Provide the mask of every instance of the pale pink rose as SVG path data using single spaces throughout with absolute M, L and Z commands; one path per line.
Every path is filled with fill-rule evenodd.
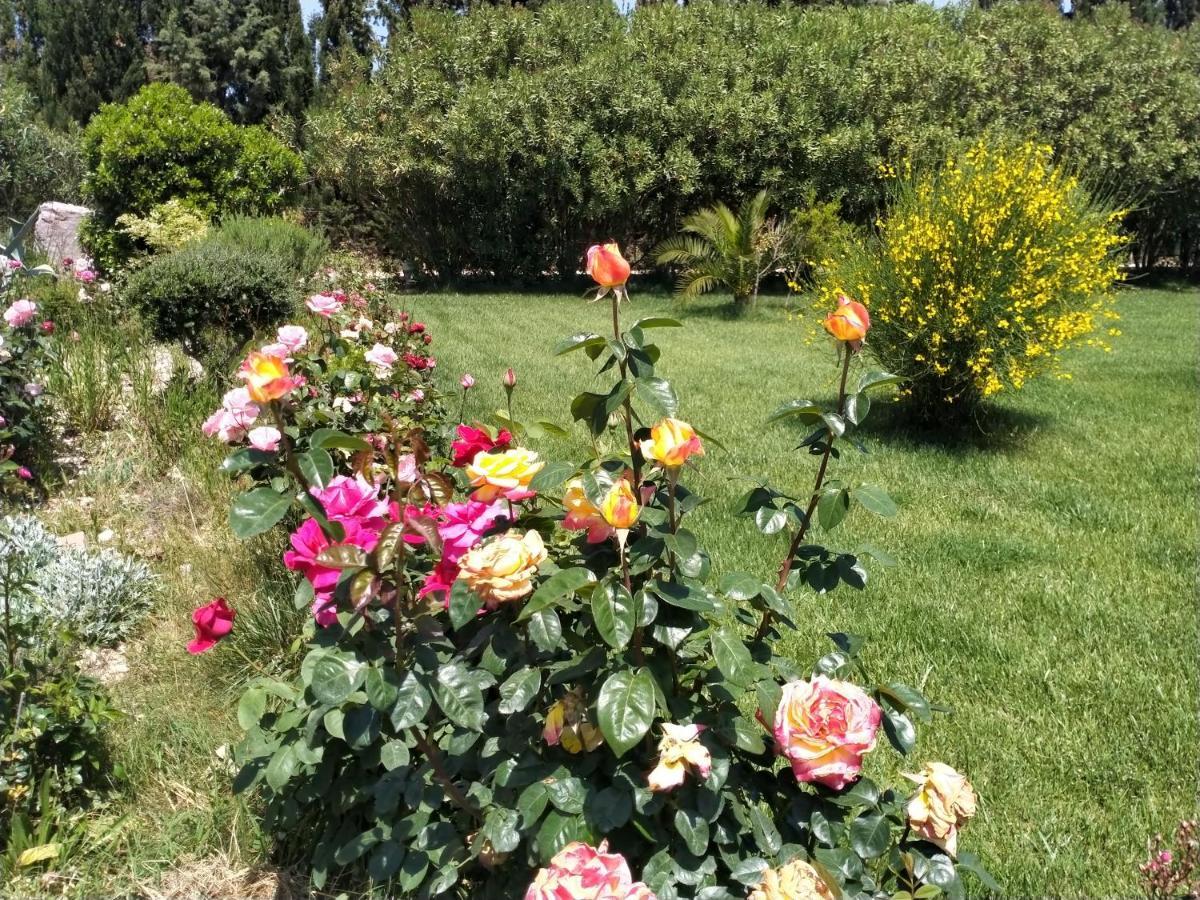
M 464 390 L 470 390 L 475 384 L 475 379 L 471 374 L 467 373 L 468 374 L 463 374 L 460 380 L 460 384 Z
M 229 390 L 222 398 L 222 407 L 231 413 L 243 426 L 248 427 L 257 419 L 261 412 L 260 407 L 252 401 L 248 389 L 244 387 Z
M 882 714 L 880 707 L 860 688 L 848 682 L 837 681 L 818 675 L 810 681 L 797 681 L 786 684 L 775 716 L 774 733 L 778 752 L 790 760 L 797 781 L 820 783 L 840 791 L 859 776 L 863 755 L 874 748 Z
M 525 894 L 525 900 L 654 900 L 654 896 L 642 883 L 634 883 L 627 863 L 621 855 L 607 852 L 607 841 L 603 841 L 597 850 L 579 841 L 569 844 L 553 857 L 548 865 L 539 871 Z
M 421 474 L 414 454 L 405 454 L 398 457 L 396 465 L 396 481 L 402 484 L 413 484 L 419 480 Z
M 35 319 L 38 307 L 31 299 L 21 299 L 12 303 L 3 314 L 4 321 L 11 327 L 16 328 L 24 327 Z
M 315 314 L 324 318 L 328 318 L 341 310 L 341 303 L 333 296 L 326 294 L 315 294 L 310 296 L 306 303 L 307 308 Z
M 281 342 L 274 342 L 261 347 L 259 352 L 265 355 L 283 359 L 287 362 L 291 362 L 290 355 L 291 352 L 289 347 Z
M 37 383 L 27 383 L 25 386 L 25 393 L 32 398 L 40 397 L 44 392 L 44 387 Z
M 308 333 L 306 329 L 297 325 L 283 325 L 277 331 L 277 341 L 287 348 L 290 353 L 294 354 L 304 347 L 308 341 Z
M 279 430 L 270 426 L 260 426 L 249 431 L 247 436 L 250 444 L 254 449 L 266 452 L 273 452 L 277 450 L 282 436 Z
M 201 426 L 202 433 L 210 437 L 216 437 L 224 443 L 234 443 L 239 442 L 246 437 L 246 429 L 230 411 L 222 407 L 213 413 Z
M 373 347 L 364 354 L 364 359 L 381 373 L 389 373 L 399 358 L 397 354 L 392 348 L 376 342 Z
M 408 399 L 413 403 L 419 403 L 423 402 L 425 398 L 425 394 L 423 390 L 418 388 L 410 392 Z

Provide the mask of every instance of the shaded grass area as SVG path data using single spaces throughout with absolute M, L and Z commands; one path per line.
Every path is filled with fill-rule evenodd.
M 902 507 L 895 520 L 882 520 L 856 509 L 830 541 L 848 550 L 867 540 L 901 561 L 895 569 L 874 568 L 866 592 L 796 596 L 799 626 L 786 648 L 805 663 L 826 652 L 826 631 L 850 630 L 869 637 L 867 659 L 873 675 L 914 682 L 956 711 L 921 732 L 914 763 L 936 757 L 969 772 L 984 802 L 966 837 L 1011 895 L 1124 896 L 1133 894 L 1146 839 L 1194 813 L 1196 800 L 1197 328 L 1197 293 L 1132 290 L 1122 296 L 1123 334 L 1111 353 L 1079 351 L 1066 360 L 1071 380 L 1047 378 L 996 405 L 971 431 L 949 435 L 909 428 L 902 406 L 878 403 L 864 432 L 869 455 L 847 452 L 832 475 L 884 485 Z M 738 496 L 762 478 L 799 493 L 811 485 L 814 461 L 793 451 L 799 432 L 763 422 L 785 399 L 832 397 L 837 376 L 830 347 L 776 301 L 746 320 L 729 320 L 714 302 L 684 311 L 687 328 L 655 332 L 664 354 L 660 369 L 679 389 L 682 417 L 720 439 L 729 450 L 711 452 L 687 482 L 711 501 L 692 522 L 713 556 L 715 575 L 732 570 L 771 573 L 784 552 L 782 538 L 766 538 L 730 513 Z M 572 332 L 607 329 L 607 307 L 557 295 L 438 295 L 414 297 L 413 308 L 433 329 L 447 392 L 467 370 L 480 382 L 467 401 L 467 415 L 484 418 L 504 403 L 498 377 L 511 364 L 519 375 L 515 417 L 568 423 L 568 397 L 594 383 L 585 356 L 552 357 L 554 342 Z M 545 454 L 577 459 L 587 446 L 582 439 L 540 441 Z M 636 299 L 629 315 L 679 312 L 662 295 Z
M 1196 520 L 1198 292 L 1128 291 L 1121 301 L 1124 334 L 1111 353 L 1081 352 L 1067 360 L 1072 380 L 1044 380 L 999 405 L 973 430 L 950 435 L 911 428 L 901 407 L 878 402 L 864 432 L 869 455 L 848 451 L 833 475 L 885 485 L 902 507 L 897 519 L 881 520 L 855 509 L 831 542 L 849 549 L 868 541 L 898 558 L 896 569 L 873 567 L 867 591 L 796 596 L 799 627 L 786 648 L 805 664 L 827 650 L 827 631 L 852 630 L 869 638 L 866 660 L 873 676 L 914 682 L 956 711 L 922 731 L 910 766 L 884 748 L 870 757 L 873 769 L 911 771 L 926 759 L 941 759 L 969 772 L 982 796 L 981 811 L 963 836 L 963 847 L 979 853 L 1011 896 L 1130 896 L 1147 837 L 1194 813 L 1196 726 Z M 97 829 L 115 835 L 102 853 L 77 860 L 76 890 L 84 896 L 162 890 L 197 871 L 226 884 L 220 896 L 250 895 L 237 873 L 261 860 L 267 844 L 245 804 L 230 794 L 229 747 L 240 737 L 233 712 L 237 681 L 262 666 L 295 659 L 292 579 L 279 566 L 282 535 L 239 544 L 225 526 L 231 487 L 216 471 L 223 449 L 199 436 L 198 425 L 223 388 L 209 383 L 176 387 L 116 418 L 117 429 L 87 443 L 87 466 L 42 514 L 57 531 L 115 529 L 119 547 L 152 560 L 165 579 L 162 603 L 130 653 L 130 675 L 113 690 L 127 717 L 116 727 L 114 753 L 127 777 L 125 789 L 98 818 Z M 788 297 L 769 297 L 751 317 L 732 321 L 717 302 L 703 301 L 680 311 L 665 294 L 637 298 L 629 315 L 678 314 L 687 327 L 654 333 L 665 353 L 660 369 L 680 391 L 682 416 L 724 442 L 687 475 L 688 485 L 711 499 L 692 522 L 713 556 L 715 575 L 730 571 L 773 572 L 785 548 L 731 513 L 736 498 L 764 478 L 797 493 L 810 487 L 815 461 L 793 452 L 800 433 L 764 420 L 785 399 L 832 397 L 837 377 L 831 347 L 791 312 Z M 569 294 L 442 294 L 413 295 L 410 308 L 430 325 L 449 408 L 457 408 L 458 376 L 468 370 L 479 382 L 467 399 L 467 418 L 487 418 L 504 403 L 499 377 L 509 364 L 517 371 L 516 417 L 568 423 L 570 396 L 597 383 L 583 354 L 553 358 L 552 346 L 567 333 L 608 328 L 608 308 Z M 238 626 L 219 652 L 194 659 L 184 653 L 191 609 L 217 595 L 228 596 L 239 611 Z M 579 437 L 533 442 L 550 457 L 582 459 L 588 443 Z M 202 878 L 179 889 L 182 897 L 208 889 Z

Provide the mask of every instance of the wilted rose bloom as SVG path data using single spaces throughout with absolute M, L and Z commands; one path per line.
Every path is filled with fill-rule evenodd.
M 426 345 L 430 345 L 432 342 L 432 335 L 427 333 L 422 336 L 422 342 Z
M 534 476 L 546 465 L 538 458 L 538 454 L 524 448 L 513 448 L 496 453 L 479 452 L 465 469 L 473 490 L 472 499 L 484 502 L 491 502 L 502 496 L 512 502 L 530 498 L 535 493 L 528 488 Z
M 272 452 L 277 451 L 282 435 L 279 430 L 270 426 L 260 426 L 249 431 L 247 436 L 250 444 L 254 449 L 266 452 Z
M 607 841 L 603 841 L 597 849 L 579 841 L 569 844 L 556 854 L 547 866 L 539 871 L 525 894 L 525 900 L 654 900 L 654 896 L 643 883 L 634 883 L 627 863 L 621 855 L 607 852 Z
M 615 529 L 626 530 L 632 527 L 637 521 L 640 514 L 640 507 L 627 478 L 622 478 L 615 482 L 604 499 L 601 506 L 601 513 L 605 521 Z
M 333 315 L 341 310 L 342 303 L 332 295 L 322 293 L 310 296 L 306 303 L 307 308 L 315 314 L 324 318 L 329 318 Z
M 586 496 L 582 480 L 574 479 L 567 484 L 562 500 L 562 504 L 565 512 L 563 527 L 569 530 L 587 530 L 587 543 L 600 543 L 612 536 L 612 527 L 608 524 L 598 508 Z
M 543 738 L 548 746 L 560 746 L 570 754 L 595 751 L 604 741 L 603 735 L 599 728 L 588 720 L 587 704 L 578 688 L 565 695 L 553 704 L 547 712 L 543 729 Z
M 411 334 L 423 333 L 426 329 L 426 324 L 419 322 L 414 322 L 408 326 L 408 332 Z
M 651 428 L 651 438 L 640 443 L 641 452 L 646 459 L 651 460 L 668 469 L 680 468 L 692 456 L 704 456 L 704 450 L 700 439 L 688 423 L 672 418 L 665 418 Z
M 630 275 L 630 265 L 621 255 L 618 244 L 611 242 L 602 245 L 598 244 L 590 247 L 587 252 L 587 274 L 603 288 L 607 289 L 624 286 Z
M 460 379 L 460 385 L 465 390 L 471 389 L 475 384 L 475 380 L 473 376 L 468 373 L 464 373 Z
M 663 723 L 663 734 L 659 744 L 659 759 L 655 769 L 648 774 L 648 785 L 651 791 L 658 792 L 669 791 L 682 785 L 688 772 L 693 772 L 699 779 L 707 779 L 711 772 L 711 753 L 699 740 L 699 735 L 706 727 L 698 724 L 682 725 Z
M 390 373 L 399 357 L 392 348 L 376 342 L 373 347 L 364 354 L 365 361 L 382 373 Z
M 250 398 L 257 403 L 265 403 L 280 399 L 288 394 L 298 385 L 298 381 L 290 375 L 285 359 L 256 352 L 250 354 L 243 363 L 238 374 L 245 382 Z
M 501 430 L 495 438 L 483 427 L 474 427 L 461 424 L 456 428 L 458 437 L 451 445 L 452 457 L 452 465 L 460 468 L 465 466 L 473 460 L 478 453 L 507 447 L 511 444 L 512 436 L 508 430 Z
M 277 331 L 277 341 L 288 349 L 290 353 L 295 353 L 305 346 L 308 340 L 308 333 L 306 329 L 297 325 L 283 325 Z
M 870 327 L 870 320 L 868 312 L 862 304 L 849 298 L 843 294 L 838 294 L 839 307 L 828 315 L 824 321 L 824 327 L 835 339 L 850 343 L 853 349 L 858 350 Z
M 880 707 L 862 689 L 851 683 L 833 680 L 819 675 L 809 681 L 794 681 L 783 686 L 782 698 L 775 715 L 774 732 L 778 752 L 790 760 L 797 781 L 820 783 L 839 791 L 860 775 L 863 755 L 873 749 L 882 715 Z
M 209 603 L 194 610 L 192 618 L 195 630 L 195 638 L 187 644 L 187 651 L 193 655 L 202 653 L 208 650 L 231 632 L 236 614 L 235 610 L 229 606 L 223 597 L 218 597 Z
M 835 896 L 833 892 L 811 865 L 801 859 L 795 859 L 778 869 L 769 869 L 764 872 L 762 880 L 749 894 L 747 900 L 834 900 Z
M 939 762 L 927 763 L 921 772 L 915 775 L 904 774 L 917 785 L 917 791 L 909 800 L 906 809 L 909 825 L 916 835 L 940 847 L 952 856 L 957 856 L 957 830 L 976 812 L 976 795 L 969 781 L 952 767 Z
M 6 310 L 3 315 L 4 320 L 10 327 L 17 328 L 23 327 L 33 321 L 36 316 L 38 308 L 35 302 L 26 298 L 13 302 Z
M 459 561 L 459 578 L 482 599 L 490 610 L 502 604 L 523 598 L 531 593 L 538 568 L 548 557 L 539 532 L 530 530 L 521 536 L 514 530 L 491 540 L 467 552 Z

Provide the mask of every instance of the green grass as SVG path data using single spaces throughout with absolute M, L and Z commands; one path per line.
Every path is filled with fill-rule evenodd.
M 1120 301 L 1124 332 L 1111 353 L 1080 351 L 1067 358 L 1072 380 L 1043 379 L 997 405 L 975 433 L 946 438 L 912 431 L 895 408 L 878 404 L 866 429 L 869 456 L 849 451 L 833 474 L 885 485 L 902 508 L 892 521 L 855 510 L 831 542 L 870 541 L 900 560 L 893 570 L 875 566 L 866 591 L 796 596 L 799 628 L 786 645 L 806 663 L 826 651 L 826 631 L 850 630 L 867 636 L 872 673 L 923 685 L 928 695 L 955 709 L 922 730 L 912 766 L 878 752 L 876 764 L 911 769 L 927 758 L 943 760 L 969 773 L 982 797 L 981 812 L 966 830 L 962 847 L 978 852 L 1011 896 L 1126 896 L 1135 893 L 1146 838 L 1195 813 L 1197 725 L 1196 648 L 1197 293 L 1129 290 Z M 810 487 L 815 463 L 795 452 L 797 431 L 764 423 L 777 404 L 796 397 L 827 398 L 836 391 L 832 348 L 777 307 L 731 322 L 710 302 L 683 311 L 687 328 L 654 333 L 664 352 L 660 371 L 678 387 L 682 417 L 721 440 L 729 452 L 712 449 L 687 483 L 711 500 L 692 523 L 712 554 L 716 574 L 734 570 L 770 573 L 784 552 L 780 538 L 765 538 L 731 511 L 736 498 L 758 478 L 801 493 Z M 593 383 L 593 368 L 582 354 L 553 358 L 554 342 L 571 332 L 607 329 L 607 306 L 564 296 L 443 294 L 414 297 L 413 308 L 431 326 L 447 391 L 466 370 L 480 382 L 468 399 L 467 416 L 486 418 L 504 402 L 498 379 L 509 364 L 517 371 L 516 418 L 567 422 L 569 397 Z M 587 447 L 582 438 L 537 443 L 547 455 L 578 460 Z M 629 315 L 679 312 L 668 297 L 636 299 Z
M 849 451 L 834 474 L 886 486 L 902 507 L 896 519 L 882 520 L 856 510 L 833 537 L 852 548 L 867 540 L 899 559 L 896 569 L 874 568 L 866 591 L 796 596 L 799 628 L 786 648 L 806 664 L 827 650 L 826 631 L 849 630 L 868 636 L 867 660 L 873 675 L 914 682 L 956 711 L 923 729 L 911 766 L 883 747 L 869 761 L 879 771 L 910 770 L 938 758 L 969 772 L 982 797 L 980 813 L 966 828 L 961 846 L 980 854 L 1011 896 L 1130 896 L 1147 838 L 1195 812 L 1196 609 L 1197 342 L 1200 292 L 1130 291 L 1121 300 L 1124 333 L 1110 354 L 1079 352 L 1067 360 L 1074 379 L 1040 381 L 999 405 L 976 432 L 949 438 L 915 432 L 891 404 L 877 404 L 865 430 L 869 456 Z M 230 795 L 230 767 L 214 751 L 237 740 L 233 685 L 246 669 L 286 658 L 294 631 L 289 584 L 280 580 L 280 537 L 238 544 L 225 525 L 231 486 L 216 470 L 222 448 L 199 437 L 198 425 L 221 391 L 209 386 L 142 402 L 109 433 L 88 438 L 88 466 L 42 514 L 58 531 L 116 529 L 121 548 L 154 560 L 164 577 L 163 601 L 130 656 L 130 675 L 113 692 L 128 716 L 115 728 L 114 751 L 129 780 L 94 829 L 115 835 L 102 851 L 75 858 L 75 893 L 112 896 L 175 879 L 192 859 L 216 881 L 259 860 L 267 843 L 242 801 Z M 654 333 L 665 354 L 659 369 L 677 385 L 682 416 L 723 442 L 686 475 L 688 485 L 711 499 L 693 522 L 712 555 L 716 574 L 737 569 L 766 575 L 777 567 L 784 547 L 731 514 L 735 499 L 760 478 L 802 493 L 810 487 L 815 462 L 794 452 L 799 432 L 764 420 L 784 399 L 832 397 L 837 375 L 831 347 L 775 301 L 747 320 L 730 321 L 711 300 L 680 310 L 663 294 L 636 299 L 629 315 L 678 314 L 687 326 Z M 479 382 L 468 398 L 467 418 L 487 418 L 504 403 L 499 377 L 509 364 L 517 371 L 516 416 L 568 423 L 572 394 L 597 383 L 584 355 L 551 356 L 560 336 L 607 327 L 608 307 L 571 296 L 436 294 L 411 297 L 412 309 L 430 325 L 450 408 L 457 408 L 458 376 L 468 370 Z M 184 651 L 191 608 L 221 593 L 239 609 L 238 627 L 219 653 L 191 659 Z M 536 442 L 551 458 L 582 459 L 588 443 L 580 436 Z

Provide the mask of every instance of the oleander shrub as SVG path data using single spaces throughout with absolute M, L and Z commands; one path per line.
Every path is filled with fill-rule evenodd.
M 40 203 L 47 201 L 79 202 L 84 171 L 78 132 L 52 130 L 38 115 L 33 97 L 22 83 L 0 67 L 0 218 L 10 217 L 22 220 L 32 214 Z
M 1116 335 L 1113 285 L 1120 278 L 1119 255 L 1125 243 L 1117 225 L 1122 213 L 1087 190 L 1074 173 L 1055 164 L 1050 148 L 1030 143 L 1014 146 L 980 142 L 935 173 L 898 179 L 893 203 L 875 235 L 842 257 L 823 278 L 817 293 L 819 307 L 828 308 L 842 294 L 861 300 L 872 316 L 868 350 L 883 366 L 905 378 L 917 409 L 931 418 L 970 414 L 984 400 L 1006 390 L 1018 389 L 1036 376 L 1059 369 L 1061 351 L 1077 344 L 1107 348 L 1105 337 Z
M 191 354 L 201 354 L 245 341 L 257 329 L 266 327 L 283 318 L 299 298 L 299 282 L 287 260 L 261 254 L 257 250 L 211 237 L 190 243 L 177 251 L 153 258 L 130 275 L 119 288 L 123 296 L 144 310 L 158 339 L 180 340 Z
M 33 516 L 11 516 L 0 520 L 0 554 L 18 559 L 26 574 L 26 587 L 12 599 L 10 611 L 13 617 L 48 639 L 57 631 L 66 631 L 73 641 L 90 646 L 111 647 L 126 639 L 141 623 L 151 608 L 156 592 L 156 577 L 150 568 L 143 563 L 109 549 L 90 551 L 60 546 L 56 537 Z
M 124 103 L 106 105 L 93 118 L 83 134 L 83 152 L 88 171 L 84 184 L 85 193 L 96 214 L 88 220 L 85 237 L 97 260 L 108 269 L 128 259 L 134 248 L 131 240 L 115 226 L 121 215 L 147 216 L 159 205 L 175 199 L 205 216 L 216 218 L 228 215 L 274 213 L 286 207 L 298 188 L 302 170 L 300 157 L 259 126 L 235 126 L 215 105 L 194 102 L 184 88 L 162 83 L 148 85 Z
M 517 277 L 578 271 L 577 246 L 626 234 L 642 253 L 677 231 L 684 216 L 722 199 L 734 207 L 766 188 L 784 211 L 806 204 L 810 193 L 859 227 L 873 223 L 890 194 L 880 166 L 909 159 L 917 169 L 932 167 L 987 133 L 1002 132 L 1049 143 L 1067 164 L 1087 166 L 1087 177 L 1121 193 L 1140 259 L 1194 258 L 1200 202 L 1200 42 L 1193 28 L 1177 33 L 1136 23 L 1121 4 L 1071 22 L 1040 4 L 995 4 L 993 9 L 932 9 L 924 3 L 819 10 L 802 4 L 712 3 L 639 5 L 627 20 L 609 3 L 551 2 L 531 10 L 500 3 L 473 9 L 470 15 L 418 8 L 371 82 L 350 85 L 313 113 L 306 127 L 306 155 L 326 222 L 355 237 L 367 236 L 426 272 L 444 277 L 472 274 Z

